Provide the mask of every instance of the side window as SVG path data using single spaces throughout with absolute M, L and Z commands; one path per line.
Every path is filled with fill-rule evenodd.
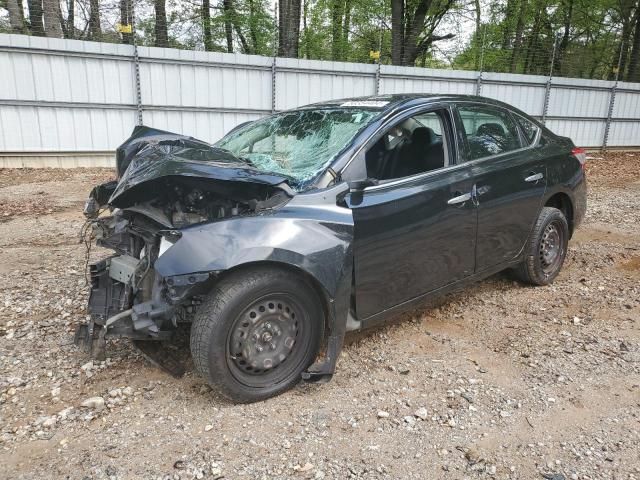
M 367 150 L 365 157 L 367 177 L 382 181 L 411 176 L 441 168 L 448 164 L 448 152 L 445 133 L 444 111 L 431 111 L 422 113 L 400 121 L 386 130 L 380 139 Z
M 531 145 L 535 140 L 537 134 L 539 130 L 538 126 L 529 120 L 525 119 L 525 118 L 518 115 L 514 115 L 517 121 L 520 126 L 525 138 L 527 145 Z
M 458 107 L 469 149 L 469 161 L 511 151 L 522 147 L 515 122 L 507 112 L 496 108 L 481 106 L 463 106 Z

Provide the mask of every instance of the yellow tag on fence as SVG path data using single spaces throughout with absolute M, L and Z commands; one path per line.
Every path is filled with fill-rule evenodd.
M 371 50 L 369 53 L 370 58 L 376 60 L 378 60 L 380 57 L 380 51 L 375 51 Z
M 127 25 L 123 25 L 118 23 L 117 26 L 117 31 L 120 33 L 132 33 L 132 25 L 128 24 Z

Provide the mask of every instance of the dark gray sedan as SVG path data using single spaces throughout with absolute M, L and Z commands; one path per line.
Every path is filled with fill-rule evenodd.
M 116 252 L 111 257 L 91 265 L 90 322 L 78 328 L 76 340 L 96 356 L 103 355 L 107 337 L 128 337 L 153 361 L 179 376 L 183 368 L 162 345 L 179 331 L 180 324 L 190 324 L 190 344 L 195 366 L 211 385 L 236 402 L 263 400 L 293 387 L 299 380 L 326 381 L 332 377 L 346 332 L 375 325 L 428 299 L 509 268 L 524 282 L 542 286 L 552 282 L 562 267 L 570 237 L 586 210 L 585 152 L 524 113 L 498 101 L 472 96 L 391 95 L 333 101 L 278 113 L 238 127 L 214 145 L 188 137 L 139 126 L 117 152 L 117 180 L 94 187 L 85 208 L 89 231 L 98 244 Z

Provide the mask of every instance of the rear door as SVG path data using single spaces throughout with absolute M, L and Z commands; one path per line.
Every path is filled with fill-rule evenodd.
M 546 187 L 546 165 L 538 150 L 534 147 L 538 132 L 525 132 L 518 125 L 519 118 L 507 110 L 497 106 L 467 103 L 460 103 L 457 108 L 466 146 L 465 157 L 471 167 L 478 215 L 478 224 L 476 248 L 476 273 L 515 259 L 519 255 L 536 220 Z

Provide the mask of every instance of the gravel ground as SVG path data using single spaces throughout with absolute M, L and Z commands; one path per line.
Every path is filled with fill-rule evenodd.
M 85 248 L 78 240 L 82 202 L 93 184 L 110 178 L 109 170 L 0 170 L 0 478 L 148 479 L 322 478 L 511 479 L 640 479 L 640 153 L 594 154 L 589 164 L 590 204 L 586 221 L 573 238 L 563 272 L 551 287 L 525 287 L 502 273 L 423 310 L 404 315 L 385 327 L 348 337 L 334 380 L 326 385 L 302 385 L 281 396 L 259 404 L 235 406 L 225 402 L 196 375 L 189 360 L 187 376 L 177 381 L 149 364 L 125 341 L 109 343 L 107 362 L 92 362 L 71 343 L 75 324 L 85 319 Z

